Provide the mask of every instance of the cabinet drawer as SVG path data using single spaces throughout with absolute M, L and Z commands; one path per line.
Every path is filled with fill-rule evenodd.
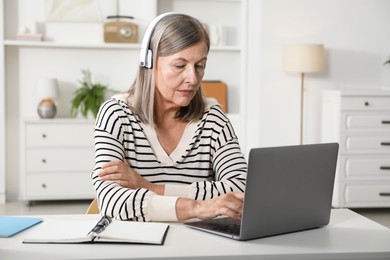
M 364 178 L 375 178 L 383 180 L 386 179 L 390 181 L 390 155 L 386 156 L 347 156 L 349 157 L 340 156 L 338 164 L 340 170 L 343 174 L 343 178 L 352 178 L 350 179 L 357 178 L 355 179 Z
M 344 127 L 345 128 L 340 130 L 358 130 L 362 129 L 381 130 L 386 130 L 390 131 L 390 112 L 386 114 L 367 113 L 357 114 L 344 113 L 342 116 L 342 123 L 343 121 L 342 127 Z
M 47 173 L 41 174 L 28 174 L 26 181 L 26 200 L 43 199 L 87 199 L 95 197 L 95 192 L 93 188 L 89 173 L 59 173 L 55 174 Z
M 390 153 L 390 134 L 388 135 L 383 134 L 381 135 L 376 134 L 372 133 L 372 134 L 365 136 L 346 136 L 345 138 L 344 147 L 347 152 L 358 152 L 356 151 L 362 152 L 366 151 L 367 152 L 371 152 Z
M 27 147 L 38 147 L 61 146 L 73 147 L 86 146 L 92 147 L 94 143 L 93 142 L 94 127 L 93 124 L 55 124 L 55 125 L 40 123 L 42 124 L 26 124 L 26 143 Z
M 87 173 L 87 174 L 91 172 L 94 166 L 94 150 L 91 146 L 90 148 L 80 148 L 76 149 L 72 148 L 48 148 L 44 149 L 38 148 L 29 148 L 26 152 L 26 168 L 27 172 L 52 172 L 75 171 L 81 171 Z
M 346 203 L 351 205 L 361 203 L 367 203 L 370 205 L 374 205 L 382 203 L 383 206 L 387 205 L 388 207 L 390 204 L 390 184 L 388 185 L 348 185 L 345 190 L 345 197 Z
M 390 110 L 390 98 L 388 97 L 372 97 L 368 96 L 366 97 L 344 97 L 342 98 L 341 107 L 342 110 L 349 110 L 370 111 Z

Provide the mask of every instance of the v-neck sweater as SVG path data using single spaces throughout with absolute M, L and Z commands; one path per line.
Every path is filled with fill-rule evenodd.
M 158 140 L 155 129 L 149 125 L 142 122 L 122 96 L 108 100 L 101 107 L 96 120 L 94 133 L 95 147 L 95 166 L 91 176 L 97 196 L 101 214 L 123 220 L 150 221 L 177 221 L 175 204 L 179 197 L 201 200 L 209 199 L 233 191 L 244 191 L 246 178 L 247 164 L 241 151 L 237 137 L 229 120 L 219 105 L 209 99 L 205 99 L 206 108 L 200 121 L 189 122 L 175 150 L 169 156 L 164 150 Z M 156 184 L 165 184 L 165 195 L 159 195 L 144 188 L 132 189 L 123 187 L 114 182 L 100 180 L 98 174 L 103 163 L 117 160 L 126 160 L 133 169 L 145 179 Z
M 157 158 L 160 162 L 164 165 L 174 164 L 175 162 L 180 160 L 182 155 L 184 154 L 186 149 L 191 141 L 198 125 L 199 121 L 195 122 L 189 122 L 186 127 L 178 144 L 172 152 L 171 154 L 167 154 L 158 139 L 156 130 L 148 124 L 140 123 L 142 128 L 144 129 L 144 133 L 149 142 L 149 143 Z

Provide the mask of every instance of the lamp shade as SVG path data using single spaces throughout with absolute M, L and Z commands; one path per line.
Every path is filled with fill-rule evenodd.
M 311 73 L 320 72 L 324 70 L 324 48 L 322 44 L 297 44 L 295 45 L 287 45 L 283 46 L 283 69 L 285 72 L 300 73 Z
M 38 98 L 43 99 L 48 98 L 53 99 L 59 96 L 59 92 L 58 83 L 56 78 L 40 78 L 37 80 L 36 89 L 36 93 L 35 93 Z

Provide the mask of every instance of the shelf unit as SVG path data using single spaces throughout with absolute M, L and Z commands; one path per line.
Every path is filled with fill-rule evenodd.
M 0 120 L 7 118 L 7 123 L 0 127 L 0 139 L 2 131 L 7 134 L 7 139 L 9 143 L 6 147 L 3 156 L 0 150 L 0 160 L 5 160 L 6 153 L 13 157 L 17 157 L 25 146 L 22 127 L 31 118 L 38 120 L 36 113 L 36 106 L 38 101 L 34 96 L 34 84 L 39 77 L 56 77 L 59 82 L 61 96 L 58 101 L 58 118 L 69 118 L 70 114 L 69 103 L 81 77 L 81 69 L 91 69 L 93 80 L 98 81 L 117 91 L 125 91 L 135 78 L 140 44 L 108 44 L 103 42 L 101 24 L 61 23 L 45 22 L 46 41 L 39 42 L 14 40 L 18 27 L 30 24 L 35 21 L 44 21 L 43 12 L 44 0 L 33 4 L 27 0 L 0 0 L 3 11 L 5 25 L 1 26 L 2 48 L 4 55 L 1 59 L 2 65 L 2 72 L 6 75 L 4 84 L 0 85 L 0 93 L 8 93 L 2 99 L 7 116 L 0 114 Z M 224 44 L 211 47 L 204 80 L 224 80 L 228 87 L 228 115 L 234 126 L 245 152 L 246 100 L 246 56 L 247 0 L 147 0 L 143 1 L 127 0 L 121 2 L 121 12 L 128 10 L 135 10 L 140 27 L 140 42 L 147 25 L 158 14 L 169 11 L 183 12 L 195 16 L 207 24 L 223 28 L 224 34 Z M 8 163 L 5 172 L 20 172 L 20 179 L 24 181 L 26 172 L 23 165 Z M 20 186 L 19 197 L 25 198 L 25 182 Z M 90 29 L 92 33 L 90 38 L 83 35 L 83 26 Z M 17 148 L 10 143 L 21 143 Z M 0 196 L 2 178 L 0 172 Z M 16 97 L 12 103 L 10 97 Z
M 69 42 L 71 43 L 55 42 L 45 41 L 35 42 L 31 41 L 9 40 L 3 40 L 4 46 L 26 47 L 49 48 L 84 48 L 91 49 L 89 48 L 108 49 L 124 49 L 139 50 L 141 45 L 139 44 L 131 44 L 109 43 L 87 43 L 83 42 L 79 43 L 75 43 Z M 233 52 L 240 52 L 240 47 L 234 46 L 212 46 L 210 51 Z

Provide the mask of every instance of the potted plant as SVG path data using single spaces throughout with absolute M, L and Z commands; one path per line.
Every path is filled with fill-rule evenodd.
M 83 80 L 79 82 L 81 83 L 81 87 L 74 92 L 74 96 L 71 102 L 71 114 L 74 118 L 80 113 L 84 118 L 88 118 L 89 114 L 91 114 L 96 118 L 98 112 L 101 105 L 105 100 L 105 96 L 107 88 L 108 87 L 99 83 L 92 83 L 91 78 L 91 72 L 88 70 L 82 70 Z

